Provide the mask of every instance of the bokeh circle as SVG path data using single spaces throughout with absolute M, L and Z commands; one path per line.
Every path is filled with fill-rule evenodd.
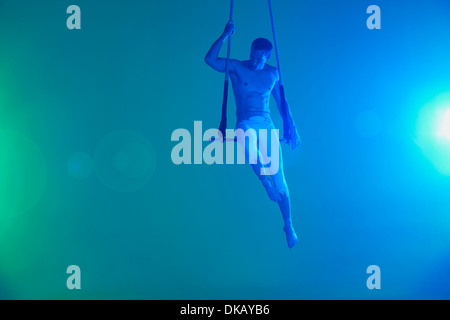
M 87 154 L 83 152 L 78 152 L 69 157 L 67 164 L 67 169 L 69 173 L 73 178 L 81 180 L 90 177 L 94 169 L 94 163 L 92 158 Z
M 111 133 L 104 137 L 98 145 L 94 155 L 94 160 L 95 172 L 104 185 L 117 192 L 133 192 L 143 187 L 149 182 L 155 171 L 156 167 L 156 158 L 153 146 L 146 137 L 139 133 L 131 130 L 119 130 Z

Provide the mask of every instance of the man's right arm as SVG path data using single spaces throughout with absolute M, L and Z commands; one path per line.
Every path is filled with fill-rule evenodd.
M 220 37 L 213 44 L 208 52 L 205 57 L 205 62 L 215 70 L 224 73 L 226 68 L 226 59 L 218 57 L 223 44 L 228 37 L 235 31 L 233 22 L 231 21 L 227 23 L 224 31 Z

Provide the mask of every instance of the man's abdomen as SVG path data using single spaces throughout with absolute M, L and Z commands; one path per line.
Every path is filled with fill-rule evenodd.
M 270 112 L 268 100 L 265 96 L 249 96 L 244 99 L 240 99 L 240 101 L 236 101 L 236 115 L 238 120 L 242 120 L 247 119 L 254 116 L 259 116 L 270 119 Z

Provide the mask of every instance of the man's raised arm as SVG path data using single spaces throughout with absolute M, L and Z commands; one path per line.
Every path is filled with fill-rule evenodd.
M 215 41 L 208 52 L 205 57 L 205 62 L 215 70 L 219 72 L 225 72 L 226 66 L 226 59 L 220 58 L 218 56 L 224 42 L 230 35 L 234 33 L 235 29 L 232 21 L 229 21 L 225 27 L 225 29 L 221 36 Z

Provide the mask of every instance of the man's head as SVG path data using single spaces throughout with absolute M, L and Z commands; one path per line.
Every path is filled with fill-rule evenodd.
M 264 38 L 259 38 L 254 40 L 251 46 L 250 61 L 251 65 L 256 68 L 260 68 L 263 67 L 266 62 L 270 57 L 273 47 L 270 41 Z

